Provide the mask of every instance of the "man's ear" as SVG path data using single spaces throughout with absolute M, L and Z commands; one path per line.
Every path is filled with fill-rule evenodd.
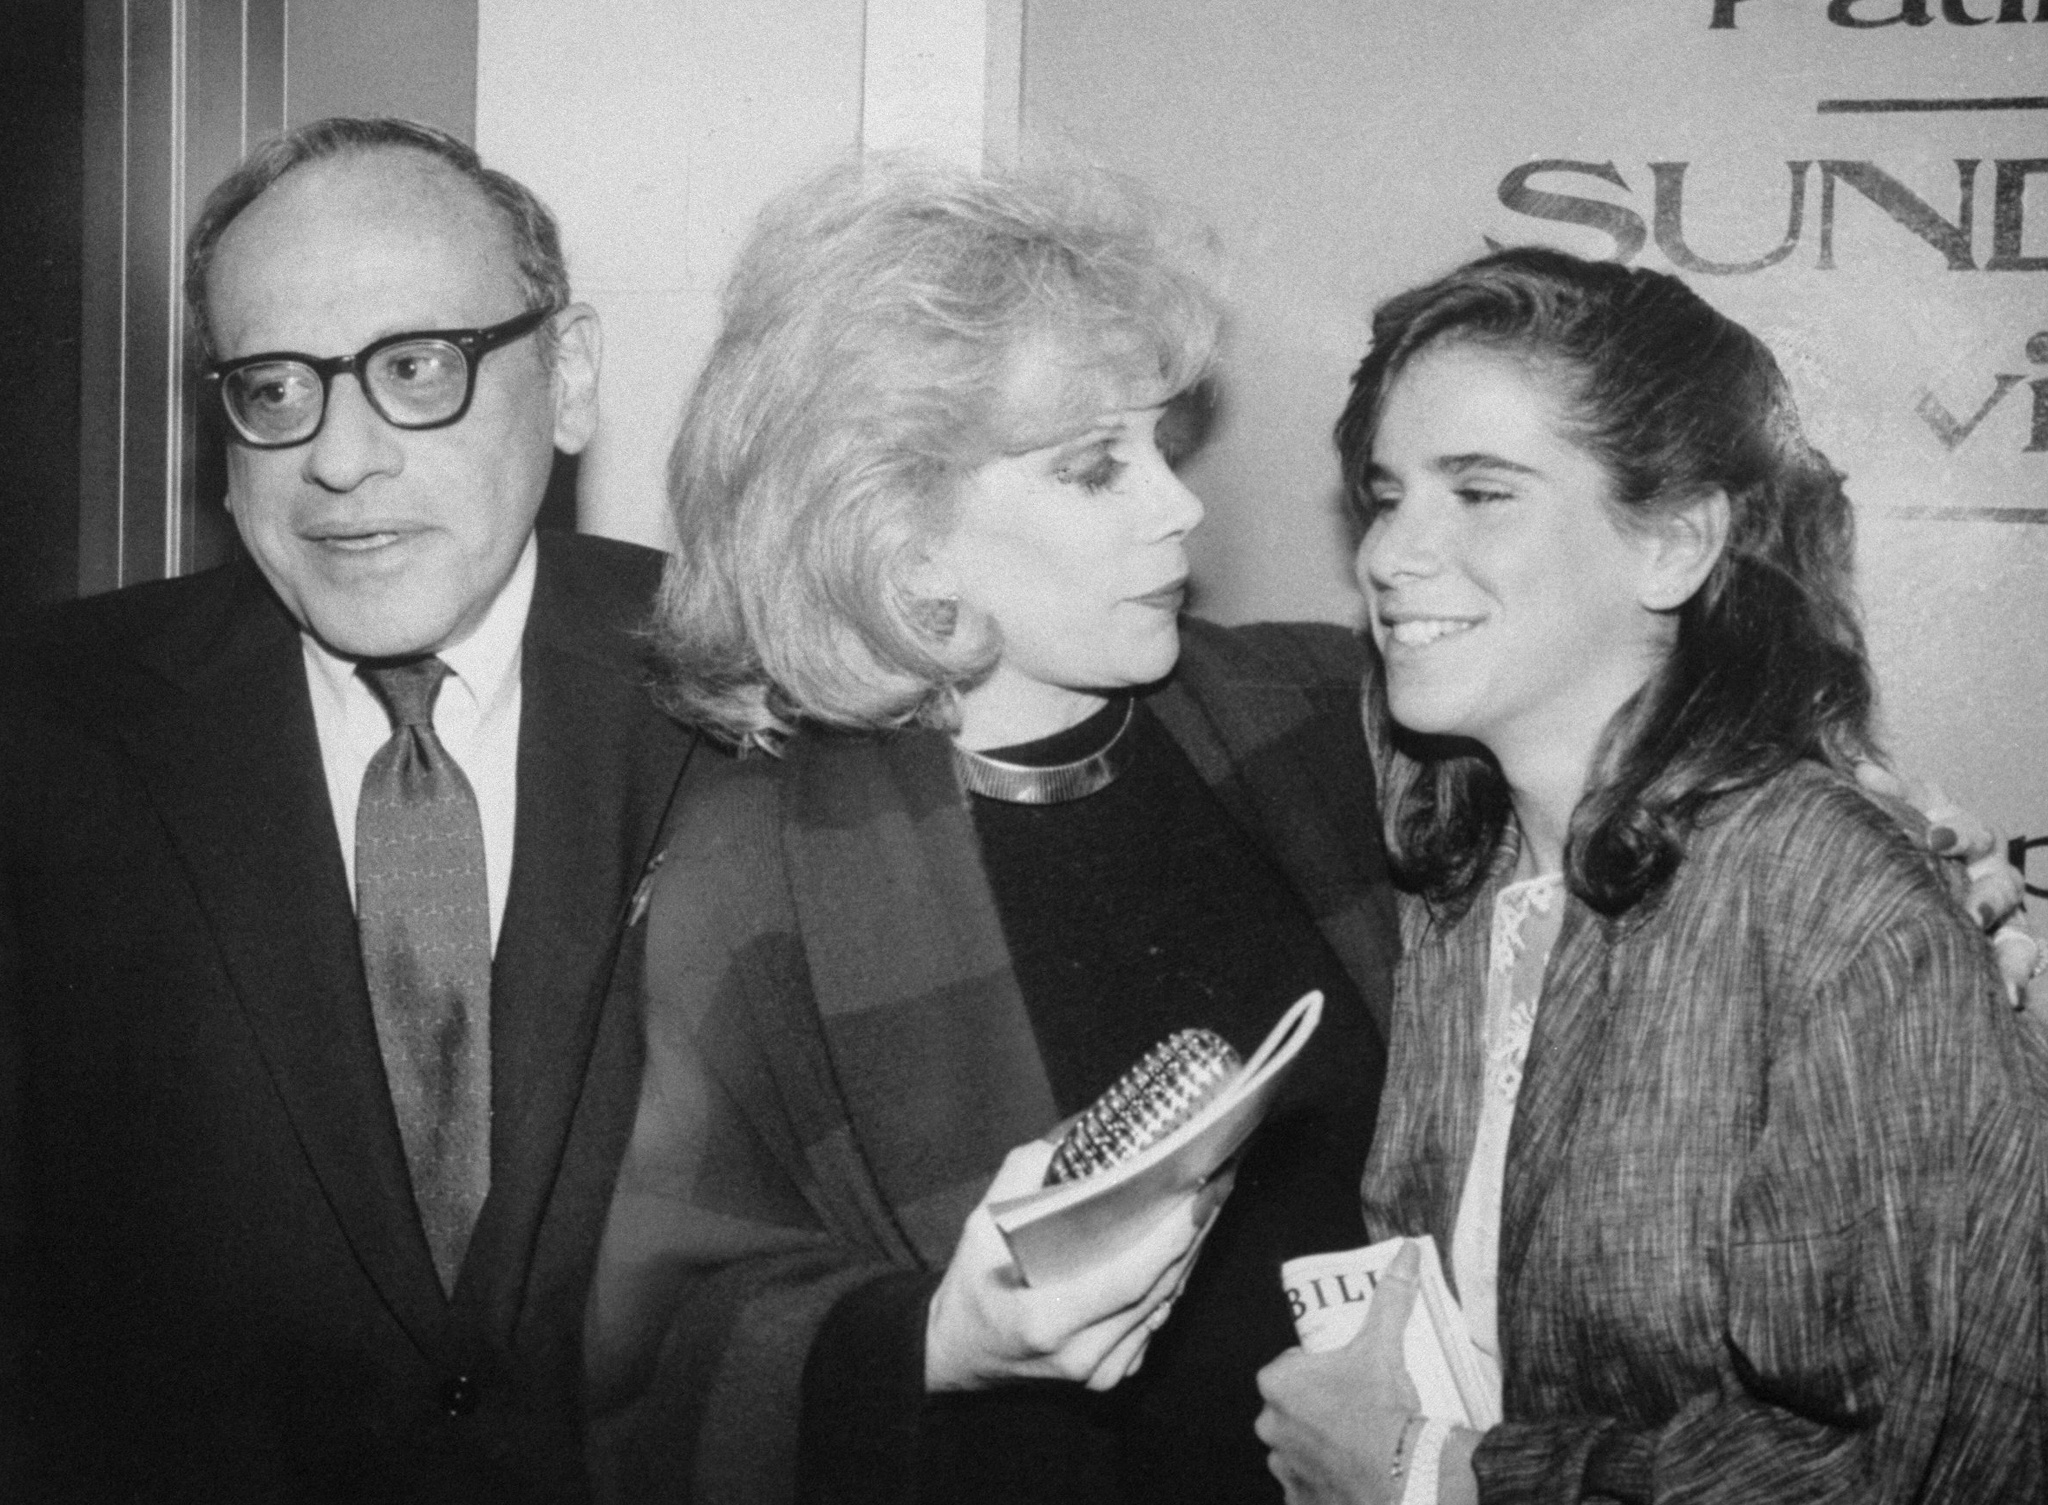
M 1699 493 L 1680 504 L 1663 506 L 1642 528 L 1646 565 L 1639 592 L 1639 603 L 1651 611 L 1676 611 L 1700 589 L 1725 548 L 1729 526 L 1730 503 L 1724 490 L 1715 487 Z
M 601 351 L 601 329 L 596 311 L 588 305 L 574 302 L 553 316 L 556 343 L 552 376 L 555 412 L 554 445 L 566 453 L 579 453 L 594 435 L 598 417 L 598 380 Z

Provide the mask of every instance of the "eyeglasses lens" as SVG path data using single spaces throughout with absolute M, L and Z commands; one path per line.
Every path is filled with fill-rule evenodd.
M 387 421 L 401 428 L 433 426 L 451 418 L 463 407 L 468 385 L 468 364 L 461 349 L 445 340 L 423 339 L 385 347 L 374 354 L 359 375 L 374 406 Z M 326 396 L 319 376 L 308 364 L 292 361 L 277 361 L 237 369 L 225 378 L 225 396 L 237 425 L 254 443 L 276 445 L 295 443 L 313 434 L 320 426 Z
M 401 427 L 431 424 L 449 418 L 462 406 L 467 384 L 467 363 L 461 350 L 452 344 L 438 340 L 417 340 L 379 350 L 367 365 L 366 380 L 379 408 L 391 422 Z
M 257 443 L 288 442 L 309 433 L 317 426 L 323 407 L 322 383 L 312 369 L 298 362 L 275 362 L 242 368 L 232 373 L 225 382 L 225 395 L 238 426 Z

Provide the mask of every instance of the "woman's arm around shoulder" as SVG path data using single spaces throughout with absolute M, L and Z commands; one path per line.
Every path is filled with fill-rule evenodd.
M 1240 678 L 1255 678 L 1307 688 L 1330 686 L 1356 693 L 1369 659 L 1364 637 L 1354 628 L 1320 621 L 1264 622 L 1229 627 L 1186 616 L 1181 621 L 1184 652 L 1200 664 L 1214 664 Z

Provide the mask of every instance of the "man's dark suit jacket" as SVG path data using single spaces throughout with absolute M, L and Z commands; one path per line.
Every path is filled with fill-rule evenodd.
M 544 535 L 523 657 L 514 867 L 493 970 L 493 1183 L 452 1301 L 443 1295 L 415 1209 L 377 1044 L 295 628 L 248 563 L 62 607 L 14 642 L 0 718 L 0 1249 L 0 1432 L 20 1498 L 39 1500 L 573 1500 L 586 1492 L 579 1448 L 579 1348 L 585 1287 L 638 1086 L 637 959 L 618 957 L 620 916 L 654 843 L 689 741 L 651 705 L 636 628 L 658 580 L 659 555 L 599 539 Z

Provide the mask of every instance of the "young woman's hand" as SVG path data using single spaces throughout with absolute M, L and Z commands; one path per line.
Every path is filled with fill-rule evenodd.
M 1256 1423 L 1256 1433 L 1270 1450 L 1269 1467 L 1285 1488 L 1288 1505 L 1396 1505 L 1404 1485 L 1393 1466 L 1404 1435 L 1419 1411 L 1419 1399 L 1404 1362 L 1403 1337 L 1417 1289 L 1419 1258 L 1413 1243 L 1404 1248 L 1376 1285 L 1372 1304 L 1358 1333 L 1346 1347 L 1318 1354 L 1291 1348 L 1262 1369 L 1257 1379 L 1265 1405 Z
M 1152 1333 L 1162 1325 L 1230 1182 L 1222 1176 L 1174 1210 L 1136 1246 L 1107 1265 L 1064 1283 L 1026 1286 L 989 1211 L 990 1205 L 1041 1188 L 1054 1146 L 1036 1140 L 1011 1151 L 982 1202 L 968 1218 L 958 1246 L 927 1312 L 926 1387 L 929 1392 L 976 1389 L 1011 1379 L 1059 1379 L 1106 1391 L 1137 1368 Z

